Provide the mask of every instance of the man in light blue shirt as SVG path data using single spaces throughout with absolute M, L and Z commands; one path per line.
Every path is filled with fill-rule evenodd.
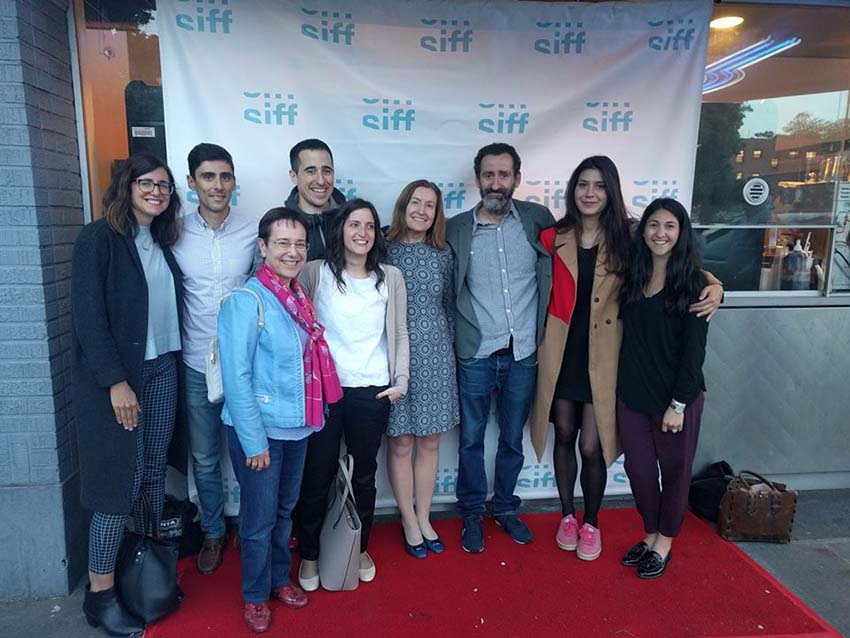
M 204 574 L 211 574 L 220 566 L 225 533 L 223 484 L 221 470 L 221 405 L 208 402 L 205 372 L 208 347 L 216 332 L 220 303 L 234 288 L 242 286 L 251 273 L 257 244 L 257 220 L 232 210 L 231 203 L 236 184 L 233 160 L 228 151 L 216 144 L 202 143 L 194 147 L 188 155 L 189 172 L 187 183 L 198 197 L 198 209 L 182 218 L 180 237 L 172 250 L 183 274 L 184 297 L 183 348 L 182 352 L 184 379 L 182 386 L 194 478 L 202 513 L 201 524 L 205 537 L 198 559 L 198 570 Z
M 542 327 L 551 284 L 551 258 L 539 241 L 540 231 L 555 223 L 550 211 L 541 205 L 512 198 L 521 178 L 519 153 L 510 145 L 495 142 L 480 149 L 473 163 L 482 201 L 472 209 L 453 217 L 447 224 L 446 239 L 454 254 L 455 332 L 460 410 L 459 468 L 456 495 L 463 520 L 462 549 L 475 554 L 484 550 L 483 515 L 488 490 L 483 450 L 492 394 L 496 394 L 499 434 L 494 473 L 494 494 L 490 506 L 496 522 L 516 542 L 524 545 L 533 541 L 532 533 L 517 515 L 521 500 L 514 493 L 523 462 L 523 429 L 531 406 L 536 378 L 536 351 L 543 334 Z

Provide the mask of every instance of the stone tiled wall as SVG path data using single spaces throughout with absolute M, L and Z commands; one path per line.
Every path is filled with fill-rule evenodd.
M 85 517 L 78 504 L 76 436 L 70 408 L 70 275 L 72 244 L 83 222 L 82 195 L 68 30 L 68 0 L 0 1 L 0 598 L 33 597 L 67 592 L 85 569 Z

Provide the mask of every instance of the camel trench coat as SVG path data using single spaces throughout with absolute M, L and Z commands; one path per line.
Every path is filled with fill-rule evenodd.
M 542 342 L 538 348 L 538 377 L 531 419 L 531 438 L 539 462 L 543 455 L 549 430 L 551 408 L 557 381 L 560 371 L 575 301 L 578 278 L 578 259 L 577 238 L 573 230 L 557 235 L 554 227 L 541 232 L 541 243 L 553 256 L 553 281 Z M 619 296 L 622 280 L 620 276 L 608 271 L 605 265 L 607 253 L 604 243 L 599 246 L 593 280 L 591 299 L 589 344 L 589 376 L 600 441 L 606 465 L 610 467 L 621 454 L 615 416 L 618 361 L 622 337 L 622 322 L 619 316 Z

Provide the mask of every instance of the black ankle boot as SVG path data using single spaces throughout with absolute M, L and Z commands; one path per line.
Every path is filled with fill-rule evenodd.
M 142 635 L 145 625 L 122 607 L 117 597 L 114 586 L 106 590 L 93 593 L 87 585 L 83 607 L 84 613 L 89 624 L 93 627 L 101 627 L 109 636 L 125 637 Z

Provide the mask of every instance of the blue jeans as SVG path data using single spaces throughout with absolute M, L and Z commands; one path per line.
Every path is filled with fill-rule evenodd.
M 460 415 L 459 468 L 456 493 L 460 512 L 462 516 L 483 515 L 487 493 L 487 481 L 484 459 L 484 439 L 490 411 L 491 395 L 495 391 L 497 395 L 497 417 L 499 428 L 498 448 L 495 461 L 494 492 L 491 504 L 493 515 L 517 514 L 521 500 L 513 493 L 524 462 L 522 443 L 524 426 L 530 411 L 536 382 L 537 358 L 535 354 L 516 362 L 511 354 L 494 354 L 482 359 L 458 359 Z
M 240 488 L 240 507 L 239 524 L 241 549 L 242 593 L 245 603 L 260 603 L 269 600 L 271 590 L 289 583 L 292 560 L 289 545 L 292 527 L 291 514 L 299 496 L 308 438 L 295 441 L 269 440 L 270 466 L 261 472 L 251 470 L 246 465 L 246 458 L 234 428 L 227 426 L 228 446 L 232 463 Z
M 207 399 L 206 375 L 197 371 L 184 364 L 184 392 L 186 408 L 186 414 L 193 473 L 201 509 L 201 527 L 208 538 L 219 538 L 225 536 L 224 499 L 222 475 L 220 466 L 221 454 L 221 416 L 222 404 L 212 404 Z

